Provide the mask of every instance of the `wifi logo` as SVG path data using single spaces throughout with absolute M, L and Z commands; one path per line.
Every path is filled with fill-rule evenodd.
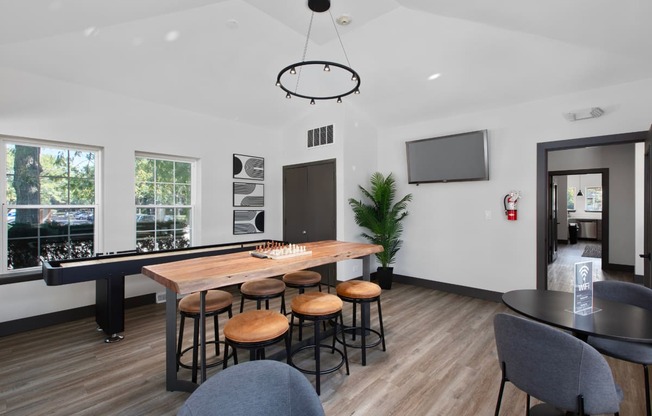
M 588 276 L 590 271 L 590 268 L 586 265 L 584 265 L 580 267 L 579 271 L 578 271 L 580 276 L 581 276 L 583 281 L 586 282 Z

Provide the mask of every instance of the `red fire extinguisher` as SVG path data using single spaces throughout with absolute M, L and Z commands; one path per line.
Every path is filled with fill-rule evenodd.
M 517 202 L 521 195 L 516 191 L 512 191 L 508 194 L 504 196 L 504 207 L 506 216 L 509 221 L 513 221 L 517 220 Z

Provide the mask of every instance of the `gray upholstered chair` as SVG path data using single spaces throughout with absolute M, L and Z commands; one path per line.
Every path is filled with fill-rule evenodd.
M 304 375 L 294 368 L 284 363 L 270 360 L 261 360 L 246 362 L 223 370 L 207 380 L 194 391 L 178 411 L 178 416 L 247 416 L 252 415 L 280 416 L 285 415 L 324 416 L 324 412 L 319 398 L 311 384 Z
M 505 383 L 508 381 L 527 394 L 526 407 L 526 414 L 530 415 L 530 395 L 544 402 L 533 407 L 537 414 L 563 414 L 567 412 L 583 415 L 610 413 L 618 414 L 622 393 L 615 383 L 610 369 L 604 357 L 589 345 L 569 334 L 546 325 L 519 317 L 500 313 L 494 317 L 494 330 L 499 362 L 502 370 L 502 375 L 495 415 L 499 414 Z
M 646 405 L 647 416 L 651 416 L 650 389 L 648 367 L 652 362 L 652 344 L 645 344 L 621 341 L 592 336 L 588 338 L 588 342 L 595 348 L 603 354 L 619 359 L 643 365 L 644 370 L 644 374 Z M 652 310 L 652 290 L 646 287 L 637 284 L 617 281 L 601 281 L 593 283 L 594 296 L 605 300 L 621 302 L 637 306 L 645 309 Z

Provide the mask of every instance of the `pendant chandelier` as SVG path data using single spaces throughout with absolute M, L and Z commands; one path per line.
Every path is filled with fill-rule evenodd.
M 352 69 L 334 20 L 330 10 L 330 0 L 308 0 L 308 6 L 312 11 L 308 31 L 301 61 L 288 65 L 280 71 L 277 77 L 276 86 L 280 87 L 286 94 L 286 98 L 298 97 L 310 100 L 310 104 L 314 105 L 317 100 L 327 100 L 336 99 L 337 103 L 341 103 L 343 97 L 353 94 L 360 94 L 360 77 L 356 71 Z M 305 61 L 315 13 L 321 13 L 328 11 L 345 58 L 346 64 L 323 60 L 317 60 Z M 304 79 L 302 84 L 302 74 Z

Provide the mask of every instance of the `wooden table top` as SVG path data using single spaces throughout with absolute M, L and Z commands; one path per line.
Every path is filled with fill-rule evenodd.
M 257 258 L 250 255 L 248 251 L 214 256 L 210 256 L 162 264 L 143 266 L 142 273 L 168 288 L 179 294 L 187 294 L 242 283 L 249 280 L 277 276 L 290 272 L 345 260 L 354 259 L 383 251 L 382 246 L 370 244 L 335 241 L 331 240 L 303 244 L 313 254 L 281 259 Z

